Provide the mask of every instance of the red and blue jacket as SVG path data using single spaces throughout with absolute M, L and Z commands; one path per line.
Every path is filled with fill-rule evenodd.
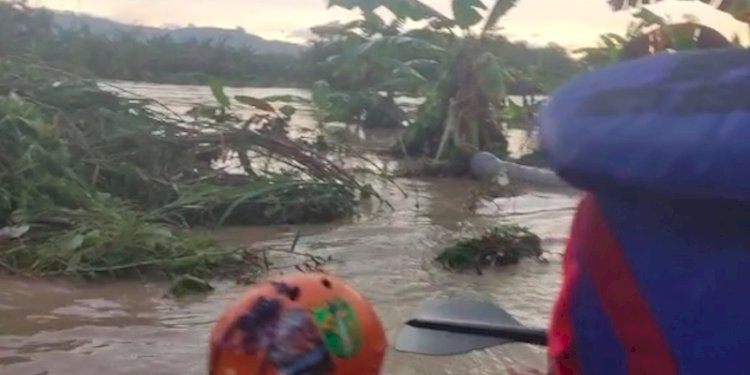
M 746 359 L 750 358 L 750 50 L 714 50 L 651 56 L 602 69 L 578 78 L 555 92 L 541 116 L 541 142 L 554 171 L 571 184 L 587 192 L 577 209 L 564 259 L 562 288 L 554 310 L 549 335 L 549 353 L 554 375 L 616 375 L 735 374 L 748 372 Z

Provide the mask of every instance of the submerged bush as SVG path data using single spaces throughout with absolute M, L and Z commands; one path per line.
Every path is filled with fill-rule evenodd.
M 267 102 L 245 97 L 242 101 L 261 108 L 268 113 L 241 120 L 230 114 L 228 99 L 220 88 L 212 87 L 219 103 L 210 117 L 196 116 L 190 121 L 164 110 L 156 111 L 157 103 L 149 99 L 129 98 L 99 88 L 95 83 L 31 62 L 0 58 L 0 227 L 11 234 L 13 228 L 25 228 L 20 235 L 0 236 L 0 268 L 10 272 L 53 275 L 63 274 L 120 276 L 151 273 L 204 275 L 241 265 L 242 251 L 222 248 L 212 238 L 184 232 L 192 225 L 301 223 L 328 221 L 353 214 L 362 188 L 352 176 L 295 140 L 265 134 L 269 126 L 287 121 L 289 116 L 277 113 Z M 245 174 L 230 174 L 215 166 L 217 160 L 233 154 L 239 161 Z M 257 168 L 270 160 L 283 167 L 271 171 Z
M 492 228 L 476 238 L 462 240 L 446 249 L 436 258 L 437 262 L 447 269 L 458 271 L 474 268 L 481 272 L 481 268 L 491 266 L 502 266 L 516 264 L 523 258 L 531 257 L 541 258 L 543 251 L 540 238 L 525 227 L 514 225 L 504 225 Z
M 0 250 L 0 263 L 10 272 L 46 275 L 74 274 L 86 277 L 111 276 L 165 275 L 170 277 L 188 272 L 206 276 L 217 270 L 241 262 L 240 249 L 223 249 L 214 239 L 204 235 L 186 233 L 156 221 L 151 217 L 114 202 L 102 202 L 101 206 L 75 210 L 53 209 L 38 213 L 29 220 L 33 225 L 28 237 L 23 240 L 9 243 Z
M 316 182 L 301 181 L 293 178 L 273 178 L 271 179 L 257 179 L 239 186 L 219 186 L 211 184 L 198 184 L 191 186 L 180 192 L 176 200 L 156 211 L 160 217 L 179 223 L 216 223 L 230 225 L 259 225 L 271 223 L 282 224 L 292 224 L 331 221 L 354 214 L 356 198 L 352 191 L 338 184 L 328 184 Z

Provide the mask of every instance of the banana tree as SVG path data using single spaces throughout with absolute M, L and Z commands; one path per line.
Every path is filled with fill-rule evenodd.
M 667 25 L 630 40 L 624 47 L 620 55 L 620 59 L 630 59 L 645 56 L 657 52 L 671 50 L 684 50 L 714 48 L 722 48 L 734 46 L 731 42 L 718 31 L 709 27 L 693 23 L 680 23 Z
M 504 86 L 505 74 L 498 61 L 497 57 L 484 46 L 485 39 L 495 27 L 499 19 L 515 5 L 516 0 L 496 0 L 490 8 L 482 0 L 452 0 L 453 15 L 449 18 L 418 0 L 331 0 L 330 5 L 359 10 L 364 14 L 371 14 L 380 9 L 389 10 L 398 20 L 426 21 L 427 26 L 421 29 L 373 38 L 356 51 L 355 57 L 374 56 L 391 61 L 393 69 L 385 84 L 402 87 L 406 84 L 426 97 L 426 101 L 419 109 L 414 123 L 407 128 L 399 145 L 408 155 L 434 156 L 438 160 L 446 156 L 454 156 L 464 151 L 488 150 L 503 156 L 507 155 L 507 144 L 499 119 L 504 106 L 505 90 Z M 421 52 L 411 60 L 387 59 L 394 54 L 405 50 Z
M 628 41 L 626 37 L 613 33 L 608 33 L 599 36 L 599 41 L 597 46 L 577 49 L 573 52 L 581 55 L 581 61 L 587 68 L 596 68 L 613 64 L 620 60 L 621 53 Z
M 750 24 L 750 0 L 682 0 L 685 1 L 698 1 L 707 4 L 732 15 L 735 19 Z M 654 3 L 662 2 L 664 0 L 606 0 L 612 9 L 616 11 L 633 8 L 637 8 Z
M 692 21 L 673 24 L 646 8 L 639 8 L 634 15 L 636 21 L 630 24 L 625 36 L 611 33 L 600 36 L 599 46 L 580 49 L 574 52 L 583 54 L 581 60 L 587 67 L 599 67 L 615 63 L 621 60 L 642 57 L 653 53 L 671 50 L 685 50 L 709 48 L 721 48 L 735 45 L 716 30 Z
M 432 60 L 422 59 L 427 56 L 435 56 L 435 46 L 419 39 L 400 37 L 403 20 L 398 18 L 388 24 L 375 13 L 371 3 L 366 3 L 360 19 L 344 24 L 329 24 L 312 28 L 316 37 L 311 48 L 302 57 L 303 64 L 310 70 L 310 76 L 318 79 L 313 87 L 326 87 L 328 100 L 322 100 L 323 106 L 316 106 L 323 122 L 336 121 L 361 125 L 365 127 L 385 127 L 402 126 L 407 116 L 395 102 L 395 96 L 417 94 L 429 77 L 416 73 L 415 68 L 423 69 L 425 73 L 429 72 Z
M 442 133 L 435 154 L 435 159 L 439 160 L 446 154 L 457 156 L 464 152 L 490 151 L 502 157 L 507 156 L 507 143 L 500 120 L 505 104 L 505 79 L 509 72 L 503 70 L 494 54 L 483 47 L 483 40 L 495 27 L 500 18 L 515 5 L 516 0 L 497 0 L 490 10 L 481 0 L 454 0 L 452 4 L 453 12 L 453 19 L 448 21 L 461 29 L 463 36 L 452 50 L 446 64 L 448 68 L 435 89 L 435 96 L 425 104 L 428 109 L 421 118 L 422 122 L 415 125 L 418 132 L 420 126 L 427 129 L 427 135 L 434 129 L 441 129 Z M 407 131 L 404 143 L 408 152 L 408 145 L 429 146 L 430 137 L 409 139 Z M 426 113 L 430 109 L 443 116 L 434 117 L 434 114 Z M 485 19 L 478 33 L 473 30 Z M 486 16 L 482 17 L 481 11 L 486 11 Z

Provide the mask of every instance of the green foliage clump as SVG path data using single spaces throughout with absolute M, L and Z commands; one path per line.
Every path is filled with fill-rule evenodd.
M 728 48 L 741 46 L 739 42 L 732 42 L 720 32 L 693 20 L 688 20 L 684 22 L 672 23 L 666 18 L 646 8 L 636 7 L 637 11 L 633 13 L 634 19 L 628 27 L 624 35 L 620 35 L 612 33 L 601 35 L 598 46 L 579 49 L 575 52 L 580 54 L 583 65 L 591 69 L 611 65 L 623 60 L 627 60 L 667 51 L 682 51 L 700 49 Z M 612 1 L 611 4 L 615 9 L 621 6 Z
M 360 10 L 363 18 L 344 25 L 330 25 L 314 30 L 318 37 L 307 56 L 317 62 L 318 72 L 327 78 L 335 90 L 349 91 L 354 88 L 370 97 L 386 94 L 386 98 L 401 95 L 425 96 L 426 100 L 419 108 L 414 119 L 403 116 L 408 126 L 395 148 L 411 156 L 434 157 L 436 161 L 454 158 L 459 151 L 490 151 L 501 157 L 507 156 L 508 143 L 503 132 L 504 114 L 508 92 L 508 83 L 518 83 L 531 76 L 528 65 L 521 67 L 529 72 L 520 73 L 510 65 L 510 60 L 500 58 L 504 46 L 513 46 L 506 40 L 490 34 L 498 21 L 517 2 L 508 0 L 496 0 L 490 8 L 481 1 L 452 1 L 453 18 L 443 15 L 421 1 L 330 1 L 328 5 Z M 404 31 L 402 27 L 405 20 L 428 21 L 423 29 Z M 396 21 L 387 24 L 375 11 L 383 7 L 395 15 Z M 479 34 L 473 30 L 485 19 Z M 381 110 L 369 107 L 364 110 Z
M 481 272 L 481 268 L 491 266 L 502 266 L 516 264 L 523 258 L 530 257 L 540 258 L 543 253 L 540 238 L 535 234 L 526 228 L 515 225 L 504 225 L 490 229 L 479 237 L 463 240 L 443 250 L 435 260 L 447 269 L 458 271 L 474 268 Z
M 0 98 L 0 175 L 0 223 L 4 226 L 28 225 L 31 230 L 18 241 L 3 241 L 0 245 L 0 265 L 8 271 L 38 274 L 77 274 L 89 276 L 102 273 L 113 275 L 129 274 L 155 269 L 170 273 L 178 273 L 188 270 L 208 271 L 226 261 L 231 253 L 222 249 L 211 239 L 197 235 L 180 236 L 170 227 L 160 223 L 156 216 L 136 210 L 122 200 L 102 191 L 96 190 L 76 172 L 73 161 L 74 155 L 59 134 L 59 123 L 48 122 L 36 105 L 13 94 Z
M 332 183 L 311 182 L 283 176 L 271 178 L 257 178 L 240 186 L 223 186 L 212 184 L 195 184 L 180 192 L 177 199 L 155 211 L 161 217 L 177 223 L 216 223 L 230 225 L 295 224 L 333 221 L 354 214 L 356 198 L 352 190 L 343 185 Z
M 235 100 L 265 111 L 248 119 L 239 119 L 229 110 L 232 103 L 219 86 L 213 87 L 219 105 L 204 107 L 190 121 L 156 108 L 159 104 L 151 100 L 128 98 L 99 88 L 95 82 L 75 77 L 31 60 L 0 59 L 0 230 L 0 267 L 10 272 L 50 275 L 68 274 L 121 276 L 156 273 L 175 275 L 189 273 L 199 276 L 242 266 L 242 250 L 221 248 L 211 237 L 187 233 L 185 229 L 197 224 L 267 224 L 329 221 L 353 214 L 362 186 L 351 176 L 304 145 L 284 136 L 268 134 L 274 126 L 285 123 L 291 116 L 259 99 L 240 97 Z M 218 159 L 233 152 L 246 174 L 230 174 L 215 166 Z M 282 166 L 272 171 L 257 169 L 271 160 Z
M 183 275 L 173 281 L 170 291 L 171 295 L 178 298 L 190 295 L 205 293 L 213 291 L 214 287 L 204 279 L 190 275 Z
M 17 241 L 7 242 L 0 247 L 0 263 L 5 271 L 37 275 L 78 275 L 91 278 L 100 276 L 121 277 L 164 275 L 170 277 L 189 272 L 207 277 L 220 270 L 226 271 L 228 267 L 241 264 L 241 249 L 225 249 L 209 236 L 187 233 L 158 221 L 156 217 L 134 210 L 119 202 L 107 199 L 93 201 L 95 206 L 73 210 L 56 207 L 32 213 L 26 217 L 15 217 L 19 222 L 31 224 L 30 233 Z
M 315 35 L 310 48 L 301 56 L 302 66 L 307 67 L 307 76 L 315 81 L 314 90 L 322 81 L 333 98 L 321 107 L 316 100 L 316 107 L 325 109 L 328 121 L 339 121 L 373 127 L 409 125 L 398 149 L 410 155 L 435 157 L 449 121 L 456 123 L 455 136 L 447 140 L 446 150 L 466 144 L 482 150 L 492 150 L 503 156 L 507 147 L 500 127 L 506 94 L 528 95 L 531 87 L 538 91 L 553 88 L 580 70 L 578 65 L 560 46 L 533 48 L 523 43 L 515 43 L 491 33 L 497 22 L 517 1 L 495 1 L 491 8 L 480 1 L 453 0 L 453 18 L 443 15 L 421 1 L 329 1 L 329 6 L 360 10 L 362 18 L 344 24 L 334 23 L 312 28 Z M 392 97 L 427 97 L 416 116 L 404 105 L 396 105 Z M 403 26 L 407 20 L 428 22 L 423 28 L 407 30 Z M 385 9 L 394 15 L 396 20 L 387 22 L 376 12 Z M 473 30 L 485 17 L 485 22 L 478 35 Z M 450 110 L 451 100 L 456 102 L 454 109 Z

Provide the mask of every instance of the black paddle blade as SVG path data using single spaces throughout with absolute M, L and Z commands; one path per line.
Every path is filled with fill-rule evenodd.
M 429 300 L 421 304 L 413 318 L 407 322 L 396 340 L 395 349 L 399 351 L 425 355 L 440 356 L 457 355 L 514 342 L 524 342 L 539 345 L 546 345 L 546 335 L 544 330 L 526 328 L 506 311 L 494 304 L 463 299 Z

